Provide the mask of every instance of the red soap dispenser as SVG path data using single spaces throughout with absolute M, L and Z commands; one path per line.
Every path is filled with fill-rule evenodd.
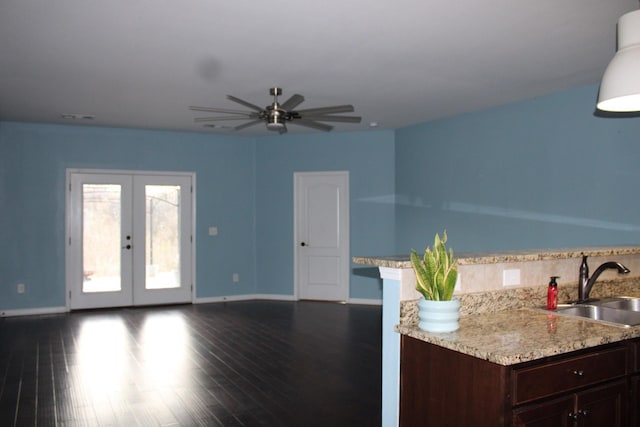
M 550 281 L 548 286 L 547 305 L 547 310 L 556 310 L 558 303 L 558 291 L 556 279 L 560 276 L 551 276 Z

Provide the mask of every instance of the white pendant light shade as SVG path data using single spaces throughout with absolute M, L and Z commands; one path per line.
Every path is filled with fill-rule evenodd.
M 618 48 L 617 52 L 605 71 L 601 82 L 597 106 L 598 110 L 616 112 L 631 112 L 640 111 L 640 9 L 626 14 L 618 19 Z

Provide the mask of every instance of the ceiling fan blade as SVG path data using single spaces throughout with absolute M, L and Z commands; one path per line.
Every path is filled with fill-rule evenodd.
M 322 115 L 318 115 L 310 116 L 305 114 L 302 118 L 308 120 L 318 121 L 322 122 L 327 121 L 335 122 L 350 123 L 360 123 L 362 119 L 361 117 L 353 116 L 342 116 Z
M 280 108 L 286 111 L 292 110 L 293 109 L 304 101 L 306 99 L 301 95 L 297 94 L 293 94 L 288 100 L 283 103 L 280 104 Z
M 194 119 L 195 122 L 205 122 L 218 121 L 239 120 L 246 120 L 251 118 L 253 117 L 247 116 L 229 116 L 227 117 L 199 117 Z
M 264 109 L 257 106 L 253 104 L 233 96 L 229 95 L 227 95 L 227 99 L 228 99 L 235 102 L 245 106 L 258 112 L 260 112 L 264 110 Z
M 234 127 L 234 130 L 241 130 L 248 127 L 261 123 L 263 123 L 263 120 L 259 119 L 258 120 L 254 120 L 238 126 Z
M 294 124 L 319 130 L 328 132 L 332 130 L 333 126 L 322 123 L 321 123 L 314 121 L 302 119 L 292 121 L 293 125 Z
M 336 113 L 353 112 L 355 108 L 351 105 L 341 105 L 337 106 L 333 106 L 317 108 L 301 110 L 295 112 L 301 115 L 312 116 L 331 114 Z
M 190 106 L 189 109 L 195 111 L 211 112 L 216 113 L 232 114 L 249 116 L 254 113 L 250 112 L 237 110 L 226 109 L 207 107 Z

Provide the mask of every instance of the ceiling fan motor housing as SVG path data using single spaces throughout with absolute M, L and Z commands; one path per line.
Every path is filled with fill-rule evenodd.
M 283 111 L 278 109 L 276 103 L 276 109 L 271 106 L 267 107 L 268 114 L 266 119 L 266 126 L 268 130 L 279 131 L 285 127 L 284 123 L 287 118 Z

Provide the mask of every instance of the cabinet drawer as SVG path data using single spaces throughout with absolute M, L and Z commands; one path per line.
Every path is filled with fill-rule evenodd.
M 516 405 L 568 391 L 581 387 L 626 375 L 627 357 L 626 348 L 621 347 L 553 361 L 535 366 L 513 370 L 513 404 Z

